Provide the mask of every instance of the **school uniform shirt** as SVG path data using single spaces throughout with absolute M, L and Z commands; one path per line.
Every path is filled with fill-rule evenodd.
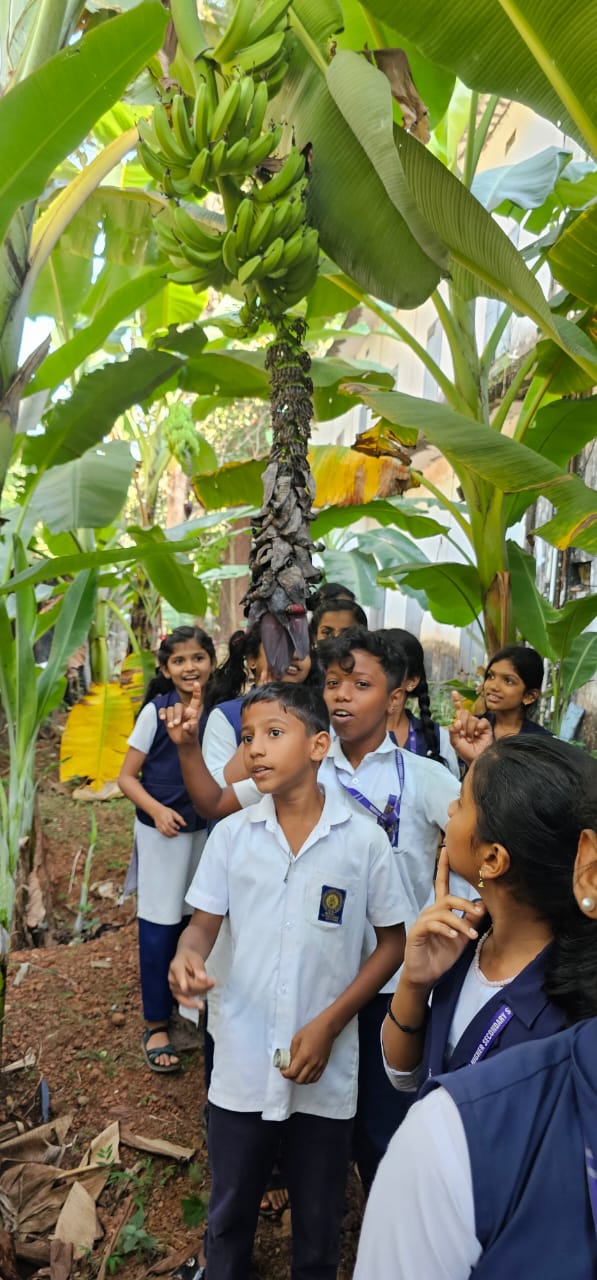
M 209 1100 L 227 1110 L 260 1112 L 265 1120 L 283 1120 L 296 1111 L 346 1120 L 355 1114 L 358 1073 L 357 1021 L 354 1017 L 335 1040 L 325 1072 L 319 1082 L 301 1087 L 285 1079 L 272 1062 L 276 1048 L 288 1049 L 295 1033 L 332 1004 L 359 973 L 365 923 L 384 928 L 404 921 L 406 906 L 387 836 L 367 818 L 351 810 L 334 789 L 326 792 L 322 816 L 295 857 L 276 818 L 273 796 L 264 796 L 260 803 L 221 821 L 210 835 L 201 863 L 186 898 L 192 907 L 229 918 L 233 953 L 230 975 L 223 990 Z
M 379 748 L 367 754 L 355 770 L 344 755 L 340 739 L 334 738 L 329 753 L 320 766 L 319 782 L 326 787 L 334 786 L 343 794 L 353 811 L 365 814 L 371 822 L 376 820 L 345 788 L 352 788 L 361 792 L 381 810 L 385 808 L 389 796 L 400 791 L 395 753 L 400 753 L 404 766 L 404 784 L 402 792 L 397 847 L 393 850 L 408 900 L 407 929 L 412 924 L 427 902 L 432 891 L 440 836 L 448 821 L 448 806 L 460 794 L 460 782 L 443 766 L 397 747 L 387 733 Z M 470 899 L 474 892 L 462 878 L 452 874 L 450 880 L 451 892 Z M 386 993 L 394 992 L 398 975 L 394 975 L 382 989 Z M 368 930 L 368 954 L 374 944 L 373 934 Z
M 419 1088 L 426 1079 L 457 1070 L 476 1061 L 486 1062 L 497 1053 L 521 1043 L 550 1036 L 568 1025 L 563 1011 L 550 1001 L 544 989 L 546 967 L 552 945 L 546 947 L 515 977 L 506 983 L 498 984 L 487 980 L 474 960 L 479 942 L 469 942 L 461 956 L 433 987 L 421 1064 L 411 1072 L 400 1072 L 390 1067 L 384 1055 L 386 1072 L 392 1084 L 402 1092 L 411 1092 Z M 491 924 L 487 917 L 481 927 L 481 939 L 485 936 Z
M 240 707 L 243 700 L 242 696 L 214 707 L 208 714 L 203 738 L 202 749 L 205 762 L 209 771 L 220 786 L 225 787 L 224 769 L 237 750 L 240 740 Z M 256 794 L 260 799 L 260 793 Z
M 501 1280 L 508 1276 L 547 1280 L 587 1280 L 597 1274 L 597 1235 L 589 1197 L 585 1147 L 597 1151 L 597 1095 L 595 1073 L 597 1057 L 597 1019 L 592 1019 L 548 1038 L 512 1048 L 479 1071 L 467 1068 L 428 1084 L 426 1096 L 412 1107 L 381 1162 L 365 1213 L 354 1279 L 429 1280 Z
M 198 866 L 205 844 L 207 834 L 204 825 L 196 831 L 181 829 L 178 835 L 171 837 L 163 836 L 154 825 L 150 825 L 136 817 L 134 827 L 134 850 L 124 889 L 125 896 L 133 892 L 137 893 L 137 913 L 140 918 L 156 924 L 167 925 L 177 924 L 190 910 L 185 901 L 186 892 Z M 154 703 L 150 702 L 141 710 L 127 744 L 148 757 L 161 726 Z

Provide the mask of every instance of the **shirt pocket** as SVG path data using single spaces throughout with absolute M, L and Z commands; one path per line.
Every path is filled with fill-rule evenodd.
M 358 901 L 362 894 L 358 880 L 354 877 L 339 875 L 322 869 L 311 872 L 305 888 L 304 907 L 304 917 L 305 923 L 322 932 L 341 935 L 354 924 L 358 913 Z

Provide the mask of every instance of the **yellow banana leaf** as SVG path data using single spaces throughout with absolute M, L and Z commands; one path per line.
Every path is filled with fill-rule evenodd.
M 67 718 L 60 751 L 60 780 L 65 781 L 74 777 L 89 777 L 92 790 L 99 791 L 106 782 L 116 779 L 127 749 L 127 739 L 133 729 L 134 715 L 130 694 L 115 681 L 104 684 L 92 684 L 86 696 L 71 708 Z
M 335 445 L 313 447 L 309 451 L 309 459 L 316 485 L 315 507 L 321 509 L 332 505 L 337 506 L 360 505 L 377 498 L 386 498 L 402 492 L 413 484 L 408 467 L 391 457 L 370 456 L 353 448 Z

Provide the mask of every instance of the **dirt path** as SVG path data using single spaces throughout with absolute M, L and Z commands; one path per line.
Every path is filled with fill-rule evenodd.
M 130 1280 L 139 1280 L 170 1253 L 193 1253 L 201 1231 L 194 1224 L 200 1217 L 209 1189 L 202 1111 L 205 1100 L 201 1036 L 182 1028 L 189 1048 L 182 1054 L 184 1069 L 180 1075 L 160 1076 L 147 1070 L 140 1053 L 141 1018 L 134 905 L 131 899 L 120 907 L 115 900 L 123 885 L 131 845 L 132 809 L 125 799 L 95 805 L 99 833 L 91 876 L 92 892 L 85 916 L 88 941 L 72 942 L 84 859 L 89 837 L 90 807 L 71 798 L 71 789 L 57 782 L 57 742 L 51 738 L 40 745 L 42 822 L 53 891 L 52 944 L 43 948 L 12 954 L 8 985 L 3 1059 L 7 1065 L 33 1050 L 36 1066 L 7 1075 L 6 1115 L 23 1117 L 29 1110 L 41 1075 L 48 1083 L 53 1116 L 74 1111 L 67 1156 L 70 1167 L 78 1163 L 88 1143 L 114 1119 L 126 1130 L 152 1138 L 164 1138 L 197 1151 L 189 1165 L 179 1165 L 162 1157 L 147 1156 L 131 1147 L 122 1146 L 123 1170 L 113 1173 L 99 1203 L 99 1214 L 105 1235 L 88 1261 L 82 1261 L 76 1274 L 93 1278 L 127 1196 L 133 1196 L 138 1233 L 127 1233 L 135 1247 L 127 1256 L 116 1242 L 105 1272 Z M 281 1224 L 260 1223 L 255 1246 L 254 1276 L 260 1280 L 284 1280 L 289 1274 L 289 1223 L 287 1213 Z M 343 1252 L 343 1280 L 351 1275 L 360 1215 L 358 1187 L 351 1183 Z M 21 964 L 30 965 L 18 988 L 12 984 Z M 71 889 L 69 883 L 77 850 L 81 850 Z M 155 1248 L 144 1250 L 147 1236 L 155 1238 Z

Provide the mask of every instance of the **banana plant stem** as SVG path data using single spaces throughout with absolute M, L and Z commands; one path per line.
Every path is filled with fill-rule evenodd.
M 435 497 L 443 508 L 450 512 L 454 519 L 466 536 L 469 541 L 471 540 L 471 531 L 470 526 L 456 505 L 449 499 L 431 482 L 427 476 L 411 468 L 411 476 L 417 481 Z

